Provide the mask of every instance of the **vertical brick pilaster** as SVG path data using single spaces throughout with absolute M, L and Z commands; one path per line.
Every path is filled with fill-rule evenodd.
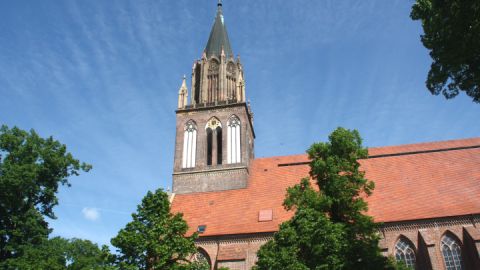
M 443 270 L 443 266 L 438 262 L 438 258 L 436 248 L 435 238 L 432 234 L 432 232 L 426 229 L 421 229 L 418 231 L 419 237 L 419 245 L 422 249 L 422 252 L 425 256 L 422 258 L 423 260 L 422 264 L 425 269 L 439 270 Z
M 473 269 L 480 269 L 480 231 L 476 228 L 472 226 L 463 226 L 463 238 L 465 254 L 467 255 L 465 259 L 466 266 L 470 266 Z

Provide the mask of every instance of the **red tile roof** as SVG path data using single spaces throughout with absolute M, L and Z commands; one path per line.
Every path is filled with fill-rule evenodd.
M 367 178 L 374 181 L 376 186 L 372 196 L 367 199 L 369 204 L 369 214 L 373 216 L 377 222 L 386 222 L 441 217 L 480 213 L 480 138 L 374 148 L 369 149 L 370 158 L 360 161 Z M 306 155 L 291 155 L 293 156 L 273 157 L 255 159 L 251 166 L 248 187 L 244 189 L 200 193 L 178 194 L 174 197 L 172 212 L 182 212 L 190 227 L 189 233 L 193 233 L 199 225 L 207 225 L 206 229 L 202 236 L 233 234 L 240 234 L 277 231 L 279 224 L 291 217 L 293 213 L 284 210 L 282 204 L 287 188 L 299 182 L 302 177 L 308 176 L 309 168 Z M 273 210 L 273 221 L 259 222 L 259 210 Z M 279 166 L 279 164 L 290 164 L 290 166 Z

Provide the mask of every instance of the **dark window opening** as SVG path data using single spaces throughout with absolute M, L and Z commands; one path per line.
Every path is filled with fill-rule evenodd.
M 207 128 L 207 161 L 207 165 L 212 165 L 212 138 L 212 132 L 211 128 Z
M 200 76 L 201 78 L 200 66 L 201 65 L 197 64 L 195 72 L 195 103 L 200 103 Z
M 217 127 L 216 129 L 217 141 L 217 164 L 222 164 L 222 131 L 221 127 Z

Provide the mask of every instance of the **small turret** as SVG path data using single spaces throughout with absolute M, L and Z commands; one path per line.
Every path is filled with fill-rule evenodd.
M 186 107 L 188 104 L 188 89 L 186 83 L 186 77 L 184 74 L 182 84 L 179 90 L 178 97 L 178 109 L 182 109 Z

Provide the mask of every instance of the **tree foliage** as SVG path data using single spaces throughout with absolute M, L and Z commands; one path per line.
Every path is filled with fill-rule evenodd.
M 46 269 L 51 270 L 81 270 L 85 269 L 104 270 L 115 269 L 108 261 L 110 254 L 106 245 L 101 249 L 95 244 L 87 240 L 75 239 L 70 240 L 59 237 L 55 237 L 51 239 L 43 240 L 39 245 L 30 245 L 24 246 L 22 256 L 10 259 L 0 265 L 5 269 L 40 270 Z
M 186 238 L 188 227 L 181 213 L 174 214 L 170 212 L 170 204 L 166 193 L 159 189 L 153 193 L 149 191 L 143 199 L 141 203 L 137 208 L 137 212 L 132 214 L 132 221 L 127 224 L 125 228 L 121 229 L 116 237 L 112 238 L 111 243 L 117 248 L 119 255 L 117 260 L 118 266 L 123 269 L 209 269 L 200 263 L 195 262 L 191 263 L 189 259 L 197 252 L 194 241 L 197 236 L 196 234 Z
M 475 101 L 473 102 L 480 103 L 480 0 L 417 0 L 412 9 L 411 18 L 422 22 L 424 33 L 421 37 L 422 44 L 430 51 L 430 55 L 433 61 L 426 82 L 427 87 L 431 93 L 437 95 L 441 93 L 448 99 L 457 96 L 462 90 Z
M 73 175 L 78 175 L 80 171 L 87 171 L 92 167 L 76 159 L 66 150 L 66 146 L 50 137 L 45 139 L 40 137 L 34 130 L 28 132 L 15 127 L 11 129 L 3 125 L 0 129 L 0 254 L 0 261 L 23 256 L 24 252 L 33 246 L 42 244 L 47 238 L 50 231 L 44 216 L 54 219 L 53 207 L 58 204 L 57 193 L 59 185 L 69 185 L 68 178 Z
M 339 127 L 329 137 L 329 141 L 324 143 L 314 143 L 307 152 L 310 159 L 310 178 L 303 178 L 300 183 L 292 187 L 288 188 L 284 206 L 288 210 L 294 210 L 295 214 L 292 219 L 281 224 L 280 229 L 274 236 L 273 240 L 262 246 L 258 253 L 258 260 L 255 269 L 292 269 L 385 269 L 394 268 L 393 264 L 386 258 L 381 255 L 378 244 L 377 226 L 371 217 L 365 214 L 367 210 L 367 204 L 362 197 L 370 195 L 374 188 L 374 183 L 366 179 L 363 172 L 359 170 L 360 165 L 357 160 L 367 158 L 367 149 L 362 147 L 360 135 L 356 130 L 351 131 Z M 314 188 L 310 182 L 315 183 L 319 188 Z

